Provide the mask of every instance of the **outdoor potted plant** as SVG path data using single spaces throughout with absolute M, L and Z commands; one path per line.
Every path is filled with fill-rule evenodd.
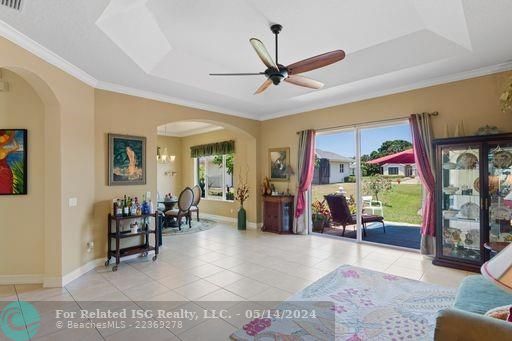
M 323 232 L 324 227 L 328 224 L 330 217 L 330 212 L 327 204 L 323 201 L 315 200 L 312 205 L 312 212 L 313 232 Z
M 246 220 L 247 222 L 246 211 L 243 205 L 245 201 L 249 198 L 249 190 L 247 182 L 240 176 L 237 187 L 235 196 L 235 200 L 240 201 L 240 207 L 238 211 L 238 230 L 246 230 Z

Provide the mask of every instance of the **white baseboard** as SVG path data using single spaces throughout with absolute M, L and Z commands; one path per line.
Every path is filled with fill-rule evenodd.
M 22 274 L 20 275 L 0 275 L 0 285 L 26 284 L 38 284 L 43 283 L 43 281 L 44 275 L 40 274 L 29 275 L 27 274 Z
M 67 274 L 62 277 L 61 286 L 64 286 L 86 273 L 100 265 L 104 263 L 105 259 L 106 258 L 99 258 L 90 261 L 78 268 Z
M 213 220 L 217 222 L 221 222 L 225 223 L 236 224 L 237 220 L 236 218 L 210 214 L 206 213 L 201 213 L 200 216 L 209 219 Z M 251 229 L 256 229 L 261 226 L 262 226 L 262 223 L 247 222 L 247 227 Z

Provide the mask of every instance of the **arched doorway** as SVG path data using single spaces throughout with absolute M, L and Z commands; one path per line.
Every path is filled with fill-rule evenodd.
M 28 194 L 17 197 L 2 197 L 3 209 L 7 211 L 1 214 L 8 222 L 9 229 L 3 234 L 0 255 L 1 259 L 11 259 L 0 268 L 0 273 L 18 283 L 36 282 L 51 286 L 56 286 L 56 279 L 61 277 L 61 199 L 60 112 L 60 105 L 53 91 L 45 81 L 30 71 L 20 67 L 0 66 L 3 80 L 9 85 L 0 97 L 3 105 L 0 105 L 0 128 L 23 128 L 28 130 L 27 158 L 28 164 Z
M 242 129 L 223 122 L 199 119 L 173 121 L 158 126 L 157 131 L 158 135 L 154 161 L 157 165 L 157 191 L 162 199 L 167 194 L 171 193 L 176 196 L 186 187 L 203 184 L 204 194 L 201 200 L 200 209 L 202 216 L 232 224 L 236 219 L 238 208 L 238 203 L 234 201 L 234 192 L 237 185 L 240 181 L 246 181 L 250 187 L 251 193 L 250 198 L 244 206 L 248 212 L 249 227 L 256 227 L 258 218 L 257 198 L 258 194 L 256 158 L 257 160 L 256 138 Z M 235 144 L 235 152 L 231 155 L 214 155 L 203 158 L 191 158 L 190 148 L 194 146 L 233 140 Z M 156 160 L 158 149 L 161 157 L 165 154 L 169 162 L 162 163 Z M 205 177 L 208 181 L 204 182 Z

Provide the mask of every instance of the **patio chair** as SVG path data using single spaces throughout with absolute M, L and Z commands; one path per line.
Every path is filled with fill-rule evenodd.
M 375 215 L 375 211 L 380 211 L 380 215 L 383 216 L 383 206 L 382 202 L 377 200 L 373 200 L 373 196 L 362 196 L 363 212 L 366 212 L 371 211 L 371 214 Z
M 324 197 L 330 209 L 332 222 L 343 226 L 342 236 L 344 236 L 345 230 L 347 225 L 353 225 L 357 224 L 357 219 L 356 215 L 351 214 L 345 196 L 332 194 L 324 196 Z M 363 236 L 366 237 L 366 226 L 368 223 L 377 222 L 382 223 L 384 234 L 385 232 L 385 226 L 384 219 L 382 216 L 366 214 L 362 214 L 362 218 Z

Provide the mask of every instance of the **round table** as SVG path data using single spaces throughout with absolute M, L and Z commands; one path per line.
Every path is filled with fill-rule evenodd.
M 178 223 L 177 222 L 174 218 L 172 219 L 168 218 L 164 213 L 168 211 L 174 209 L 175 206 L 178 202 L 178 200 L 173 198 L 173 199 L 162 201 L 158 201 L 158 205 L 163 204 L 165 207 L 164 211 L 161 212 L 164 214 L 165 218 L 164 219 L 163 221 L 164 223 L 162 227 L 164 228 L 168 227 L 173 228 L 178 227 Z

